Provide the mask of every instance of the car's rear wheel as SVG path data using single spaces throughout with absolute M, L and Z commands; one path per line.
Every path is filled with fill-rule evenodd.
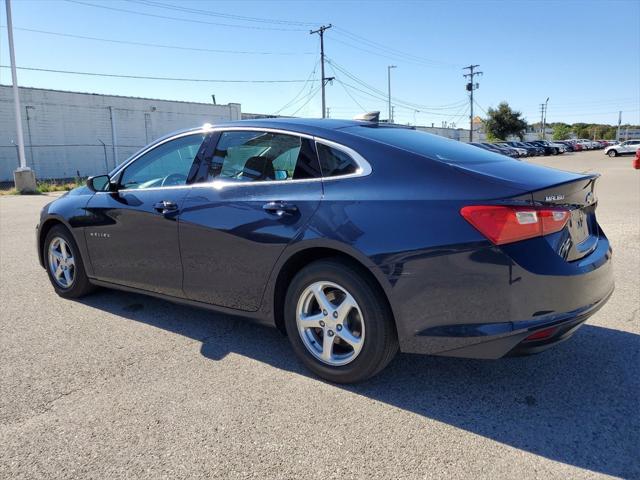
M 299 272 L 292 281 L 287 292 L 285 302 L 285 324 L 287 333 L 295 353 L 309 369 L 319 376 L 333 382 L 342 383 L 352 383 L 368 379 L 380 371 L 392 360 L 398 349 L 397 337 L 391 313 L 380 289 L 356 267 L 349 266 L 337 260 L 323 260 L 312 263 Z
M 49 278 L 57 294 L 66 298 L 78 298 L 91 292 L 95 287 L 89 283 L 77 245 L 69 231 L 63 225 L 55 225 L 46 235 L 43 254 Z
M 613 157 L 612 158 L 617 156 L 617 151 L 614 149 L 610 150 L 609 150 L 607 154 L 608 154 L 609 157 Z

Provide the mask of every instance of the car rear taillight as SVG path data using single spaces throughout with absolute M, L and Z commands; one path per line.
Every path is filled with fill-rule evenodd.
M 464 206 L 460 211 L 463 217 L 493 243 L 497 245 L 510 243 L 558 232 L 564 228 L 571 214 L 568 210 L 560 208 L 549 208 L 491 205 L 475 206 Z

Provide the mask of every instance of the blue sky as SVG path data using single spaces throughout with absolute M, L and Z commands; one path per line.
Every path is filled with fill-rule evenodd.
M 169 99 L 210 102 L 213 93 L 219 103 L 239 102 L 244 112 L 295 114 L 302 116 L 320 116 L 318 35 L 309 35 L 308 30 L 329 22 L 335 26 L 325 33 L 325 50 L 330 62 L 326 74 L 339 79 L 327 87 L 327 103 L 332 117 L 350 118 L 363 109 L 386 111 L 387 65 L 398 65 L 392 72 L 392 96 L 398 98 L 395 117 L 398 122 L 440 125 L 444 121 L 468 126 L 468 114 L 462 67 L 471 63 L 481 65 L 476 112 L 505 100 L 532 122 L 539 120 L 539 105 L 549 96 L 548 121 L 617 123 L 618 110 L 623 110 L 623 123 L 640 124 L 640 1 L 475 1 L 462 2 L 446 1 L 191 1 L 165 0 L 13 0 L 17 65 L 22 67 L 145 76 L 238 80 L 302 80 L 297 83 L 210 83 L 111 78 L 20 70 L 19 83 L 25 86 Z M 112 40 L 179 47 L 183 49 L 101 41 L 41 33 L 32 30 Z M 6 32 L 0 29 L 0 64 L 9 65 Z M 10 70 L 0 68 L 0 83 L 10 84 Z M 1 6 L 0 23 L 6 25 L 5 11 Z

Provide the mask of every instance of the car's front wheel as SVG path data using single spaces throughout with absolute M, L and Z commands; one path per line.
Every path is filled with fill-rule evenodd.
M 43 258 L 44 258 L 49 278 L 57 294 L 66 298 L 78 298 L 91 292 L 95 288 L 89 281 L 77 245 L 69 231 L 62 225 L 55 225 L 47 234 L 44 244 Z
M 617 151 L 614 149 L 610 150 L 607 152 L 608 156 L 612 158 L 617 156 Z
M 392 360 L 398 349 L 397 337 L 391 313 L 380 289 L 359 268 L 331 259 L 314 262 L 303 269 L 293 279 L 286 294 L 285 305 L 285 324 L 287 333 L 295 353 L 309 369 L 319 376 L 333 382 L 342 383 L 352 383 L 368 379 L 380 371 Z

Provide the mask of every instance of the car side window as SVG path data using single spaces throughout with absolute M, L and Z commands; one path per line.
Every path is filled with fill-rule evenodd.
M 138 158 L 125 169 L 120 179 L 120 189 L 141 189 L 184 185 L 187 181 L 191 167 L 205 137 L 201 132 L 197 134 L 184 136 L 167 142 L 155 148 Z
M 268 181 L 285 181 L 320 177 L 320 169 L 316 158 L 309 140 L 293 135 L 259 131 L 229 131 L 221 134 L 212 159 L 209 170 L 209 180 L 222 179 L 243 182 Z
M 320 165 L 323 177 L 331 177 L 356 173 L 358 169 L 358 166 L 354 160 L 346 153 L 340 150 L 328 146 L 321 143 L 316 143 Z

